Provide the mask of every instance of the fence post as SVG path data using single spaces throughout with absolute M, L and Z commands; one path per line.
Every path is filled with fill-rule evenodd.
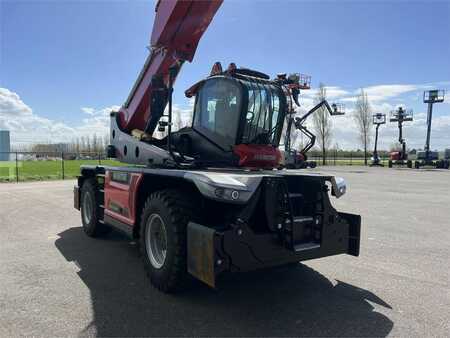
M 98 162 L 100 166 L 101 164 L 101 157 L 100 152 L 97 153 L 98 158 Z
M 18 154 L 19 153 L 15 152 L 15 156 L 16 168 L 16 183 L 20 182 L 19 181 L 18 163 Z
M 65 178 L 65 174 L 64 159 L 64 154 L 65 153 L 61 152 L 61 161 L 62 165 L 61 163 L 62 167 L 62 180 L 66 179 Z

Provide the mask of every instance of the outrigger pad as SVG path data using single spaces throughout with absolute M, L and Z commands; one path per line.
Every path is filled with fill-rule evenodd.
M 345 219 L 349 225 L 349 230 L 348 255 L 359 256 L 360 248 L 361 221 L 361 216 L 359 215 L 351 214 L 347 213 L 339 212 L 339 216 Z
M 188 272 L 198 279 L 214 288 L 215 286 L 215 272 L 214 249 L 214 239 L 215 231 L 212 229 L 193 222 L 189 222 L 187 228 L 187 264 Z

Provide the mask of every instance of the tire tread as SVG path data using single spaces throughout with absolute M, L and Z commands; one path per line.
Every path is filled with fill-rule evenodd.
M 150 279 L 153 286 L 163 292 L 170 293 L 182 289 L 186 286 L 187 278 L 187 223 L 193 219 L 193 203 L 186 198 L 182 191 L 175 189 L 167 189 L 154 192 L 147 199 L 142 210 L 140 233 L 140 249 L 146 272 Z M 173 263 L 168 274 L 167 279 L 161 278 L 152 271 L 151 265 L 148 261 L 145 242 L 145 224 L 146 216 L 155 201 L 160 201 L 163 205 L 169 215 L 171 224 L 166 225 L 166 230 L 171 232 L 173 236 L 174 250 Z M 167 229 L 168 226 L 172 229 Z

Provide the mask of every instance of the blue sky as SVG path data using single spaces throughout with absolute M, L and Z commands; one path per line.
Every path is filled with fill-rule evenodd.
M 435 87 L 450 89 L 450 1 L 229 1 L 225 0 L 200 43 L 193 63 L 185 65 L 176 83 L 175 101 L 183 110 L 189 102 L 183 96 L 184 90 L 199 79 L 207 75 L 213 63 L 220 60 L 226 66 L 230 61 L 274 75 L 279 72 L 301 72 L 311 75 L 315 88 L 320 81 L 330 87 L 330 100 L 344 100 L 351 111 L 352 98 L 360 87 L 366 87 L 375 109 L 387 111 L 399 104 L 413 108 L 417 116 L 416 131 L 411 131 L 412 142 L 421 146 L 425 137 L 422 133 L 423 114 L 426 108 L 419 98 L 424 88 Z M 3 89 L 3 101 L 0 105 L 0 127 L 12 129 L 14 142 L 29 142 L 45 136 L 47 140 L 94 132 L 103 133 L 107 125 L 107 112 L 110 107 L 121 104 L 127 96 L 146 57 L 154 14 L 154 1 L 16 1 L 0 0 L 0 30 L 1 36 L 0 85 Z M 436 146 L 450 146 L 450 104 L 436 105 Z M 336 123 L 335 142 L 349 148 L 356 143 L 355 135 L 349 126 L 351 115 Z M 315 91 L 304 95 L 303 103 L 307 108 Z M 35 119 L 37 127 L 30 126 L 30 121 Z M 387 135 L 394 135 L 396 130 L 391 128 Z M 20 120 L 21 113 L 29 117 Z M 392 143 L 390 138 L 385 145 Z

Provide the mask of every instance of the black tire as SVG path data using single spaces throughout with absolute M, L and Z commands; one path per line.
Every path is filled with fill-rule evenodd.
M 412 167 L 412 162 L 413 161 L 409 160 L 407 162 L 407 167 L 411 169 Z
M 310 163 L 310 168 L 316 168 L 317 164 L 316 162 L 312 161 L 308 163 Z
M 81 217 L 84 231 L 88 236 L 93 237 L 97 237 L 102 235 L 108 232 L 110 228 L 100 222 L 103 218 L 103 210 L 100 206 L 99 194 L 97 188 L 96 182 L 94 178 L 90 178 L 85 180 L 82 186 L 81 191 L 81 197 L 80 201 L 81 211 Z
M 444 169 L 449 169 L 450 167 L 450 160 L 445 160 L 444 163 Z
M 419 169 L 420 167 L 420 163 L 417 161 L 415 161 L 415 169 Z
M 144 265 L 152 285 L 159 290 L 163 292 L 169 293 L 181 290 L 186 286 L 188 280 L 187 267 L 187 225 L 189 221 L 193 219 L 192 214 L 194 207 L 191 196 L 183 198 L 183 194 L 179 191 L 170 189 L 155 192 L 148 197 L 142 212 L 140 227 L 140 248 Z M 156 266 L 159 262 L 155 262 L 155 255 L 151 259 L 152 251 L 150 241 L 150 235 L 153 221 L 159 217 L 158 222 L 162 220 L 165 233 L 165 244 L 166 252 L 161 266 Z M 157 236 L 162 236 L 160 232 Z
M 392 160 L 389 160 L 388 163 L 388 167 L 390 168 L 394 167 L 393 166 Z

